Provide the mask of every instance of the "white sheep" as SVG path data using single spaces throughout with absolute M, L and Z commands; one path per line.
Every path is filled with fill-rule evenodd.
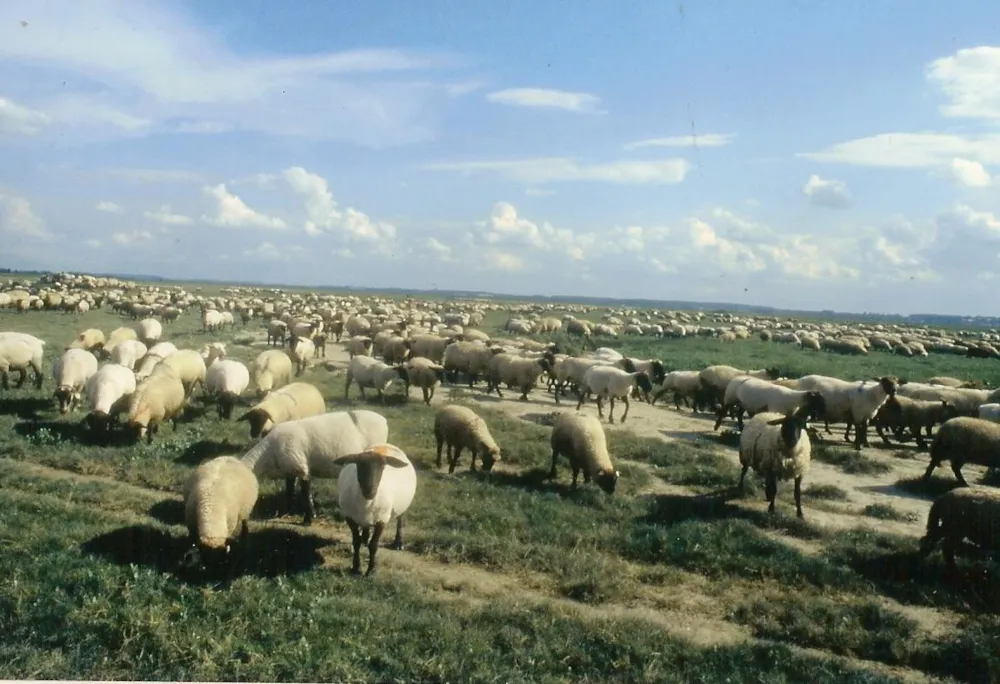
M 375 389 L 380 400 L 384 403 L 385 399 L 384 393 L 394 380 L 405 380 L 406 376 L 405 366 L 391 366 L 372 357 L 364 356 L 356 356 L 349 361 L 347 369 L 344 397 L 348 398 L 351 385 L 357 383 L 362 399 L 365 399 L 365 389 Z
M 362 542 L 366 543 L 369 553 L 369 561 L 365 576 L 376 574 L 376 552 L 385 527 L 392 518 L 396 517 L 396 534 L 390 549 L 403 550 L 404 517 L 415 496 L 417 485 L 416 471 L 405 453 L 396 446 L 382 442 L 366 447 L 362 452 L 339 457 L 334 462 L 343 467 L 338 478 L 338 504 L 351 529 L 353 551 L 352 574 L 360 576 L 360 549 Z
M 292 376 L 293 370 L 293 363 L 290 357 L 283 350 L 273 349 L 259 353 L 254 362 L 252 372 L 252 377 L 256 395 L 261 399 L 273 390 L 288 384 Z
M 250 373 L 246 366 L 240 361 L 229 359 L 220 359 L 211 364 L 206 371 L 205 386 L 205 395 L 216 400 L 219 418 L 226 420 L 230 419 L 234 406 L 250 383 Z
M 585 484 L 593 479 L 600 488 L 610 495 L 614 492 L 620 473 L 614 469 L 608 451 L 606 437 L 603 426 L 597 417 L 564 413 L 556 418 L 550 440 L 552 451 L 552 460 L 549 478 L 554 479 L 557 475 L 557 461 L 559 456 L 566 456 L 572 468 L 572 486 L 576 488 L 579 474 L 582 470 Z
M 259 485 L 256 476 L 243 462 L 231 456 L 220 456 L 200 464 L 185 480 L 182 490 L 185 512 L 185 522 L 192 544 L 202 555 L 203 560 L 212 565 L 218 564 L 231 549 L 231 544 L 238 532 L 241 546 L 245 550 L 249 518 L 258 497 Z
M 715 365 L 704 368 L 699 374 L 703 387 L 710 393 L 716 404 L 724 401 L 725 391 L 730 381 L 735 377 L 744 375 L 761 379 L 768 379 L 772 380 L 778 378 L 780 374 L 778 368 L 770 368 L 751 371 L 740 370 L 732 366 L 724 365 Z
M 978 407 L 978 418 L 986 420 L 996 423 L 1000 423 L 1000 403 L 987 403 Z
M 372 411 L 359 410 L 327 413 L 282 423 L 276 426 L 244 455 L 242 460 L 259 478 L 272 479 L 284 478 L 286 482 L 286 495 L 289 512 L 293 505 L 295 479 L 301 480 L 301 494 L 305 510 L 303 524 L 310 525 L 315 515 L 315 508 L 311 492 L 310 481 L 311 477 L 330 478 L 335 476 L 337 458 L 360 453 L 372 445 L 385 442 L 388 438 L 388 423 L 384 417 Z
M 31 335 L 23 333 L 5 332 L 0 334 L 0 376 L 4 390 L 9 390 L 9 371 L 17 371 L 21 375 L 15 387 L 20 388 L 27 378 L 27 369 L 31 368 L 35 375 L 35 385 L 37 390 L 42 387 L 44 377 L 43 370 L 43 362 L 45 341 Z
M 180 349 L 165 358 L 155 366 L 150 377 L 163 374 L 171 374 L 177 377 L 184 386 L 186 398 L 190 398 L 195 388 L 199 385 L 203 387 L 207 370 L 204 358 L 199 352 L 189 349 Z
M 353 358 L 356 356 L 371 356 L 373 353 L 373 340 L 367 337 L 357 336 L 347 340 L 344 346 L 349 355 L 349 358 Z
M 167 342 L 159 342 L 148 349 L 145 355 L 137 363 L 137 367 L 135 372 L 137 381 L 141 381 L 151 375 L 156 365 L 165 358 L 178 351 L 177 347 L 173 343 Z
M 134 373 L 124 366 L 111 363 L 103 366 L 87 381 L 85 391 L 91 411 L 85 420 L 92 430 L 99 432 L 106 431 L 110 421 L 128 410 L 130 398 L 136 389 L 136 381 Z
M 75 410 L 87 382 L 98 370 L 97 358 L 90 352 L 82 349 L 67 349 L 56 361 L 53 366 L 53 375 L 56 386 L 54 395 L 58 402 L 60 413 L 64 415 L 70 411 Z
M 153 437 L 159 429 L 159 424 L 167 420 L 171 420 L 176 431 L 179 418 L 185 409 L 187 396 L 181 380 L 173 373 L 153 374 L 137 386 L 135 392 L 130 396 L 128 425 L 135 432 L 137 439 L 147 438 L 148 443 L 152 443 Z
M 154 318 L 148 318 L 138 322 L 136 331 L 138 340 L 148 346 L 152 346 L 159 340 L 162 335 L 162 324 Z
M 866 381 L 852 382 L 819 375 L 809 375 L 799 379 L 798 384 L 799 389 L 820 391 L 825 403 L 824 416 L 829 434 L 829 422 L 846 422 L 849 430 L 853 425 L 855 431 L 855 449 L 859 450 L 868 445 L 867 430 L 870 421 L 889 397 L 895 394 L 899 380 L 894 376 L 885 376 L 875 381 Z
M 296 368 L 296 376 L 301 376 L 307 368 L 310 360 L 314 358 L 315 354 L 315 345 L 310 338 L 300 337 L 293 337 L 290 342 L 290 356 L 295 364 Z
M 430 405 L 436 389 L 445 378 L 446 371 L 444 366 L 436 364 L 428 359 L 420 357 L 408 361 L 405 366 L 404 387 L 404 395 L 408 400 L 410 386 L 415 386 L 421 388 L 425 404 Z
M 284 386 L 268 394 L 238 419 L 250 423 L 250 434 L 252 438 L 266 436 L 275 425 L 289 421 L 319 415 L 326 411 L 325 401 L 319 390 L 313 385 L 303 382 L 296 382 Z
M 552 361 L 550 356 L 543 356 L 535 358 L 527 357 L 506 353 L 497 353 L 491 359 L 489 365 L 489 384 L 488 391 L 496 391 L 498 397 L 503 398 L 500 388 L 501 383 L 521 390 L 520 400 L 528 402 L 528 394 L 535 386 L 539 377 L 551 368 Z
M 584 376 L 577 408 L 579 410 L 588 396 L 595 395 L 598 409 L 598 415 L 603 418 L 603 399 L 610 399 L 609 423 L 614 423 L 613 414 L 616 398 L 625 401 L 625 410 L 622 415 L 620 421 L 624 423 L 630 407 L 629 396 L 637 386 L 648 400 L 649 394 L 652 390 L 652 385 L 648 376 L 643 372 L 630 373 L 613 366 L 603 366 L 599 365 L 590 368 Z
M 675 407 L 679 411 L 682 400 L 687 407 L 689 399 L 694 410 L 700 409 L 699 395 L 705 394 L 700 378 L 700 372 L 692 370 L 679 370 L 666 373 L 662 383 L 650 401 L 653 405 L 662 395 L 673 391 Z
M 470 470 L 476 471 L 475 462 L 478 455 L 481 459 L 484 472 L 490 472 L 495 464 L 501 457 L 501 450 L 493 438 L 485 421 L 469 407 L 458 405 L 447 405 L 437 411 L 433 427 L 436 444 L 436 467 L 440 468 L 442 464 L 442 450 L 446 446 L 450 473 L 454 472 L 463 449 L 468 449 L 471 453 Z
M 714 429 L 718 430 L 724 417 L 734 408 L 738 409 L 737 418 L 738 429 L 742 431 L 743 427 L 742 415 L 745 410 L 750 416 L 763 412 L 774 412 L 785 415 L 801 407 L 806 407 L 808 417 L 824 415 L 825 401 L 822 394 L 815 390 L 796 390 L 768 381 L 746 376 L 738 376 L 731 381 L 727 387 L 723 403 L 718 410 Z
M 101 351 L 102 355 L 106 358 L 110 358 L 112 352 L 116 345 L 125 340 L 133 340 L 137 339 L 137 333 L 133 328 L 121 326 L 112 331 L 109 335 Z
M 765 477 L 765 494 L 769 504 L 769 512 L 774 514 L 777 489 L 777 481 L 794 478 L 794 492 L 797 517 L 802 518 L 801 495 L 801 480 L 809 471 L 811 460 L 811 443 L 805 428 L 805 411 L 799 410 L 785 415 L 773 412 L 760 413 L 749 420 L 740 436 L 739 456 L 742 470 L 738 486 L 742 491 L 747 470 L 752 467 L 756 473 Z
M 148 350 L 146 345 L 138 340 L 126 340 L 117 344 L 112 351 L 110 357 L 112 363 L 118 364 L 126 367 L 130 369 L 134 369 L 137 362 L 148 354 Z

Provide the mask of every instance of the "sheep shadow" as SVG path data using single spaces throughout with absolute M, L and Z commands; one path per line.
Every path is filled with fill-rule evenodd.
M 295 575 L 323 565 L 323 559 L 318 550 L 334 542 L 287 529 L 267 528 L 250 531 L 245 546 L 235 545 L 233 551 L 238 554 L 239 561 L 231 574 L 225 578 L 216 572 L 186 568 L 184 558 L 191 545 L 187 535 L 176 536 L 150 525 L 135 525 L 114 530 L 96 537 L 81 544 L 81 550 L 87 554 L 101 557 L 114 564 L 123 566 L 136 565 L 151 568 L 160 573 L 171 574 L 185 583 L 201 584 L 245 576 L 268 578 Z
M 531 493 L 555 495 L 560 498 L 579 503 L 588 503 L 595 495 L 606 496 L 595 483 L 584 483 L 581 473 L 576 489 L 572 485 L 570 471 L 564 467 L 558 471 L 556 479 L 549 479 L 549 467 L 538 467 L 517 471 L 494 470 L 490 473 L 465 471 L 465 476 L 475 478 L 491 485 L 518 489 Z
M 164 499 L 150 507 L 149 516 L 165 525 L 171 526 L 185 524 L 185 505 L 183 501 L 179 499 Z
M 528 413 L 518 416 L 521 420 L 545 427 L 553 427 L 556 417 L 560 414 L 559 410 L 546 413 Z
M 191 444 L 175 459 L 175 463 L 186 465 L 196 466 L 204 461 L 217 456 L 225 454 L 230 454 L 235 455 L 242 449 L 239 445 L 230 443 L 227 437 L 221 441 L 209 440 L 201 440 Z
M 36 420 L 40 412 L 53 408 L 55 404 L 54 400 L 50 398 L 28 397 L 19 398 L 11 397 L 0 398 L 0 415 L 16 416 L 16 417 L 27 420 Z
M 952 490 L 962 486 L 954 477 L 946 478 L 933 475 L 926 481 L 922 476 L 899 479 L 892 485 L 888 485 L 892 489 L 912 495 L 917 498 L 923 498 L 932 500 Z
M 300 496 L 300 484 L 296 484 L 294 499 L 290 511 L 287 505 L 284 482 L 281 480 L 280 486 L 269 491 L 260 491 L 255 505 L 251 515 L 251 520 L 258 521 L 265 521 L 285 518 L 293 524 L 301 524 L 304 512 Z M 327 520 L 333 522 L 342 522 L 337 502 L 336 491 L 331 492 L 316 487 L 318 480 L 313 480 L 313 497 L 316 520 Z
M 866 491 L 909 500 L 929 502 L 933 501 L 933 496 L 923 494 L 913 489 L 909 489 L 902 487 L 897 484 L 884 484 L 880 485 L 860 485 L 856 487 L 859 491 Z

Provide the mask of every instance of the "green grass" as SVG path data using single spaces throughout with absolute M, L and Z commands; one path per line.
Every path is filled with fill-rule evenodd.
M 834 532 L 793 516 L 790 483 L 780 484 L 777 516 L 745 504 L 764 500 L 759 478 L 749 475 L 744 496 L 735 489 L 741 467 L 725 436 L 673 441 L 638 437 L 625 427 L 607 431 L 610 450 L 622 477 L 613 497 L 588 484 L 571 489 L 569 467 L 561 461 L 556 480 L 547 479 L 551 456 L 545 407 L 525 420 L 477 404 L 505 455 L 491 474 L 469 472 L 467 454 L 454 475 L 434 467 L 433 410 L 415 399 L 404 405 L 393 389 L 388 404 L 343 399 L 344 376 L 316 366 L 302 378 L 319 386 L 333 411 L 351 406 L 375 409 L 388 417 L 391 438 L 411 456 L 419 471 L 418 494 L 408 515 L 407 552 L 380 551 L 382 574 L 369 582 L 348 578 L 349 536 L 337 511 L 334 479 L 313 483 L 320 516 L 313 530 L 298 525 L 298 514 L 273 522 L 281 501 L 282 483 L 264 481 L 243 569 L 231 584 L 221 586 L 177 567 L 186 545 L 179 485 L 196 464 L 217 454 L 242 454 L 250 442 L 246 423 L 221 421 L 195 405 L 176 431 L 166 425 L 152 444 L 96 443 L 77 425 L 82 414 L 60 417 L 51 404 L 51 384 L 0 395 L 0 661 L 0 678 L 466 681 L 757 681 L 765 671 L 769 681 L 887 682 L 895 679 L 831 660 L 831 655 L 871 658 L 969 682 L 994 680 L 1000 663 L 991 611 L 1000 611 L 1000 596 L 980 565 L 962 563 L 965 582 L 948 580 L 940 555 L 916 561 L 916 540 L 866 531 Z M 681 369 L 720 361 L 751 368 L 769 365 L 854 376 L 835 365 L 861 362 L 751 341 L 723 346 L 708 340 L 628 340 L 611 343 L 636 356 L 662 356 Z M 694 646 L 639 616 L 686 599 L 712 607 L 705 618 L 735 622 L 753 631 L 745 645 Z M 49 339 L 53 354 L 85 327 L 113 328 L 131 323 L 105 310 L 78 316 L 0 313 L 0 330 L 23 330 Z M 878 596 L 926 609 L 947 609 L 961 615 L 963 628 L 948 644 L 939 644 L 901 615 L 879 608 Z M 818 446 L 816 458 L 857 474 L 883 474 L 889 467 L 864 452 Z M 215 336 L 202 334 L 195 314 L 165 327 L 165 337 L 183 347 L 198 348 L 209 339 L 247 337 L 241 327 Z M 805 499 L 839 501 L 849 494 L 832 485 L 806 484 Z M 923 361 L 880 355 L 915 378 Z M 230 343 L 230 356 L 248 362 L 262 347 Z M 490 593 L 491 577 L 520 589 Z M 927 364 L 927 375 L 963 373 Z M 761 606 L 759 597 L 777 597 L 775 607 Z M 948 664 L 969 661 L 967 673 Z M 507 317 L 497 312 L 485 328 Z M 664 484 L 682 489 L 664 496 Z M 795 646 L 816 648 L 807 656 Z
M 901 512 L 890 505 L 877 503 L 867 505 L 863 510 L 863 514 L 869 517 L 886 520 L 905 522 L 914 522 L 918 519 L 914 514 Z

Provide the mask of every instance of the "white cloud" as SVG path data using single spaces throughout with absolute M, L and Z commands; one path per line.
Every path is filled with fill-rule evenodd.
M 486 99 L 491 102 L 499 104 L 532 108 L 556 109 L 579 113 L 599 113 L 600 98 L 590 93 L 561 91 L 552 89 L 532 88 L 516 88 L 497 91 L 487 94 Z
M 490 267 L 496 270 L 508 272 L 517 272 L 525 269 L 525 263 L 522 257 L 512 253 L 499 250 L 492 250 L 488 255 Z
M 153 236 L 149 231 L 141 230 L 135 230 L 130 232 L 116 232 L 112 234 L 112 240 L 117 243 L 123 245 L 131 245 L 144 242 L 148 242 L 153 240 Z
M 801 153 L 795 155 L 816 161 L 887 168 L 926 168 L 939 167 L 950 163 L 955 157 L 987 164 L 1000 164 L 1000 134 L 990 134 L 970 136 L 929 132 L 914 133 L 885 133 L 835 144 L 819 152 Z
M 215 201 L 215 216 L 203 215 L 202 220 L 207 223 L 217 226 L 239 228 L 284 229 L 288 226 L 281 218 L 269 216 L 258 212 L 248 207 L 241 198 L 229 192 L 224 184 L 203 188 L 204 193 Z
M 719 133 L 705 133 L 679 136 L 652 138 L 635 141 L 624 145 L 623 149 L 632 150 L 650 147 L 720 147 L 730 145 L 737 135 L 730 133 L 723 134 Z
M 128 181 L 149 184 L 159 184 L 193 182 L 200 182 L 204 179 L 199 173 L 191 171 L 181 170 L 125 168 L 105 170 L 111 175 Z
M 0 134 L 31 136 L 37 135 L 46 126 L 51 122 L 51 117 L 42 112 L 19 105 L 8 99 L 0 97 Z
M 155 211 L 144 211 L 143 216 L 148 219 L 164 225 L 188 225 L 193 223 L 193 219 L 187 216 L 172 213 L 170 205 L 165 204 Z
M 691 167 L 687 160 L 680 158 L 644 161 L 625 160 L 602 163 L 582 164 L 570 158 L 537 158 L 524 160 L 502 161 L 445 162 L 426 165 L 425 169 L 439 171 L 454 171 L 466 174 L 483 173 L 493 173 L 512 180 L 534 184 L 542 184 L 558 182 L 589 181 L 617 184 L 675 184 L 683 181 Z
M 980 46 L 959 50 L 950 56 L 934 60 L 928 67 L 926 73 L 928 81 L 937 86 L 950 101 L 941 107 L 941 113 L 948 117 L 991 119 L 1000 119 L 1000 47 Z
M 274 187 L 275 182 L 282 178 L 281 174 L 263 173 L 259 173 L 239 178 L 233 180 L 228 184 L 232 186 L 249 185 L 254 185 L 261 188 L 269 189 Z
M 119 205 L 110 201 L 100 201 L 95 206 L 95 210 L 108 213 L 119 214 L 123 213 L 123 208 Z
M 845 208 L 851 205 L 851 196 L 846 184 L 841 180 L 824 179 L 813 173 L 802 188 L 802 193 L 807 197 L 810 204 L 830 208 Z
M 396 229 L 391 224 L 373 221 L 364 213 L 352 208 L 340 210 L 324 178 L 301 167 L 292 167 L 283 171 L 282 175 L 292 189 L 304 199 L 307 218 L 304 228 L 307 234 L 315 236 L 324 233 L 340 232 L 353 240 L 361 240 L 377 243 L 377 247 L 385 248 L 384 243 L 395 241 Z
M 280 247 L 268 241 L 263 241 L 253 248 L 249 249 L 243 251 L 242 256 L 265 261 L 288 261 L 294 258 L 299 258 L 305 254 L 305 250 L 300 246 L 292 245 L 284 245 Z
M 425 240 L 424 245 L 428 251 L 440 261 L 452 261 L 452 248 L 433 237 L 429 237 Z
M 688 221 L 689 234 L 692 245 L 698 250 L 704 253 L 721 268 L 726 271 L 732 271 L 755 272 L 764 270 L 768 265 L 748 246 L 739 242 L 730 240 L 719 235 L 713 226 L 698 218 L 693 218 Z
M 0 233 L 5 233 L 11 235 L 17 235 L 48 240 L 52 238 L 43 220 L 35 214 L 28 200 L 22 197 L 0 194 Z
M 556 228 L 547 222 L 538 224 L 518 216 L 517 210 L 512 204 L 505 202 L 497 202 L 494 206 L 489 220 L 478 224 L 480 231 L 473 235 L 473 239 L 480 238 L 488 245 L 515 245 L 529 248 L 535 251 L 558 251 L 575 261 L 585 260 L 588 250 L 594 247 L 597 238 L 592 234 L 577 234 L 567 228 Z
M 982 164 L 978 162 L 960 158 L 954 158 L 946 168 L 954 180 L 967 187 L 988 187 L 991 183 L 991 176 L 989 172 Z

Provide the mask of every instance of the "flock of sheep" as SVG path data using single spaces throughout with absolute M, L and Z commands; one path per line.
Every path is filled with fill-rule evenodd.
M 857 449 L 866 446 L 869 425 L 886 441 L 905 439 L 908 430 L 921 448 L 935 426 L 926 478 L 946 460 L 963 486 L 962 466 L 968 462 L 994 467 L 1000 454 L 1000 390 L 977 389 L 958 379 L 939 377 L 917 384 L 889 376 L 855 382 L 819 375 L 782 379 L 778 368 L 747 370 L 725 365 L 668 372 L 663 360 L 629 358 L 608 347 L 596 347 L 595 337 L 621 334 L 716 337 L 731 342 L 752 337 L 814 348 L 865 354 L 871 348 L 909 354 L 954 353 L 949 347 L 962 347 L 967 355 L 978 356 L 997 339 L 993 332 L 964 335 L 927 330 L 896 331 L 891 325 L 866 328 L 679 312 L 607 311 L 596 325 L 578 317 L 594 311 L 581 306 L 558 318 L 542 304 L 503 306 L 512 314 L 498 340 L 479 329 L 487 312 L 503 305 L 483 302 L 437 303 L 292 294 L 236 287 L 217 297 L 203 297 L 178 288 L 135 288 L 60 274 L 39 286 L 63 290 L 62 299 L 109 307 L 138 321 L 105 334 L 99 329 L 82 330 L 54 362 L 55 397 L 64 415 L 87 399 L 86 426 L 98 434 L 114 429 L 122 417 L 135 438 L 151 441 L 164 421 L 178 422 L 197 388 L 216 405 L 220 419 L 229 420 L 242 396 L 252 393 L 258 401 L 237 419 L 247 422 L 253 442 L 242 458 L 220 456 L 198 466 L 184 483 L 185 517 L 195 550 L 206 564 L 222 563 L 237 538 L 247 536 L 247 521 L 258 497 L 258 479 L 285 479 L 288 510 L 294 506 L 297 479 L 306 525 L 315 517 L 311 478 L 338 478 L 338 506 L 352 531 L 354 573 L 360 573 L 360 547 L 369 547 L 368 575 L 376 571 L 376 552 L 386 524 L 396 519 L 395 548 L 403 548 L 403 519 L 416 493 L 417 473 L 404 452 L 390 442 L 388 420 L 375 410 L 329 411 L 317 387 L 299 378 L 325 354 L 328 336 L 334 336 L 349 353 L 345 389 L 374 390 L 382 399 L 392 384 L 420 388 L 427 405 L 442 382 L 484 383 L 487 393 L 514 387 L 524 401 L 541 380 L 556 405 L 572 390 L 577 410 L 557 414 L 550 436 L 553 478 L 560 456 L 569 460 L 574 487 L 580 474 L 611 495 L 620 476 L 611 461 L 603 424 L 605 400 L 613 424 L 616 401 L 625 404 L 619 420 L 625 423 L 632 399 L 654 403 L 663 394 L 673 394 L 675 405 L 715 411 L 717 430 L 728 416 L 739 428 L 740 487 L 750 467 L 765 479 L 765 494 L 773 513 L 778 480 L 794 480 L 796 512 L 802 518 L 801 482 L 809 472 L 811 445 L 820 435 L 810 422 L 845 423 Z M 928 553 L 940 536 L 949 564 L 962 537 L 990 547 L 1000 513 L 1000 497 L 989 487 L 963 487 L 934 502 L 923 547 Z M 445 405 L 436 412 L 434 427 L 438 468 L 445 449 L 450 473 L 454 472 L 463 449 L 488 472 L 503 454 L 482 418 L 465 406 Z M 209 342 L 200 349 L 180 349 L 162 338 L 165 326 L 187 310 L 199 310 L 205 333 L 263 319 L 268 347 L 249 366 L 228 357 L 224 342 Z M 45 341 L 24 333 L 0 332 L 0 374 L 6 391 L 11 371 L 19 374 L 18 388 L 32 371 L 37 388 L 43 386 Z M 45 310 L 53 297 L 21 287 L 1 293 L 19 311 Z M 572 356 L 533 335 L 566 332 L 597 348 Z M 590 397 L 596 401 L 598 418 L 579 411 Z

